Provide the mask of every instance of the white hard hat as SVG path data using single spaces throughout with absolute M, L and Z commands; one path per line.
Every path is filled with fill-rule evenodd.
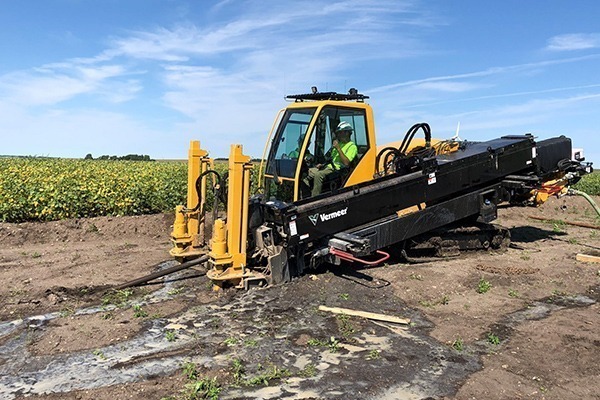
M 347 122 L 345 121 L 343 121 L 339 123 L 336 129 L 336 132 L 346 131 L 349 132 L 353 131 L 353 129 L 351 125 Z

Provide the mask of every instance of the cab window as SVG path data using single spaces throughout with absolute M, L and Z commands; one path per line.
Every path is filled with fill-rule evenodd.
M 358 146 L 358 154 L 353 163 L 355 165 L 365 153 L 369 146 L 366 128 L 366 118 L 365 111 L 360 109 L 352 109 L 337 107 L 325 107 L 319 116 L 310 137 L 309 147 L 310 153 L 314 156 L 316 165 L 328 162 L 329 152 L 332 147 L 332 143 L 335 138 L 335 131 L 340 122 L 347 122 L 354 128 L 350 139 Z
M 276 135 L 273 140 L 272 147 L 266 170 L 267 174 L 288 178 L 294 178 L 299 153 L 301 149 L 302 141 L 305 136 L 316 108 L 307 108 L 305 109 L 287 110 L 280 124 Z
M 299 198 L 304 199 L 312 196 L 314 182 L 311 178 L 309 168 L 314 167 L 321 169 L 333 160 L 331 150 L 333 146 L 333 142 L 336 138 L 336 129 L 341 122 L 347 122 L 352 128 L 350 139 L 357 147 L 357 153 L 348 167 L 338 169 L 325 177 L 319 194 L 335 191 L 343 187 L 362 157 L 367 151 L 369 147 L 366 123 L 366 111 L 362 109 L 326 106 L 321 112 L 316 119 L 313 129 L 307 142 L 307 147 L 300 171 Z

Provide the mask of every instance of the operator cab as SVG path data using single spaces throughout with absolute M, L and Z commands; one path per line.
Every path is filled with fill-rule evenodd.
M 264 186 L 267 197 L 287 202 L 291 202 L 311 197 L 310 183 L 305 182 L 309 169 L 315 167 L 322 167 L 332 162 L 331 151 L 335 138 L 335 129 L 342 122 L 347 122 L 352 128 L 350 139 L 357 147 L 358 153 L 347 167 L 339 168 L 326 177 L 320 194 L 332 193 L 341 188 L 372 178 L 372 171 L 365 172 L 358 166 L 370 149 L 375 147 L 372 129 L 372 110 L 362 101 L 368 97 L 351 91 L 347 96 L 333 92 L 287 96 L 287 98 L 296 100 L 283 113 L 272 140 L 265 171 Z

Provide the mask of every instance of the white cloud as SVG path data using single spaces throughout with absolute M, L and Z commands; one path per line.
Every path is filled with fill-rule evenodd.
M 303 6 L 299 5 L 291 7 L 288 3 L 275 2 L 221 2 L 209 12 L 226 14 L 222 9 L 230 7 L 235 9 L 234 19 L 206 26 L 198 26 L 189 23 L 168 28 L 163 27 L 150 31 L 136 31 L 127 36 L 112 39 L 111 47 L 98 57 L 103 60 L 121 56 L 143 59 L 173 62 L 193 61 L 195 57 L 212 57 L 228 54 L 242 59 L 254 51 L 283 49 L 298 53 L 304 49 L 328 49 L 343 48 L 352 43 L 379 47 L 383 50 L 386 45 L 395 44 L 396 48 L 386 50 L 388 54 L 396 53 L 404 44 L 411 43 L 416 45 L 415 41 L 395 36 L 391 42 L 388 35 L 381 34 L 401 25 L 422 25 L 430 28 L 436 23 L 424 11 L 416 9 L 411 1 L 351 1 L 319 1 Z M 320 57 L 332 57 L 337 54 L 320 53 Z M 409 51 L 415 52 L 418 46 Z
M 117 65 L 82 66 L 76 63 L 64 63 L 50 64 L 30 70 L 15 72 L 0 76 L 0 88 L 2 93 L 0 99 L 4 98 L 27 107 L 31 106 L 52 105 L 62 102 L 83 94 L 96 93 L 100 94 L 104 93 L 108 94 L 108 99 L 117 98 L 120 92 L 132 94 L 138 90 L 136 81 L 132 80 L 126 81 L 119 85 L 109 87 L 113 79 L 126 74 L 125 67 Z
M 552 51 L 568 51 L 600 48 L 600 33 L 575 33 L 573 34 L 564 34 L 555 36 L 549 39 L 546 49 Z
M 545 94 L 564 91 L 572 91 L 576 90 L 598 88 L 600 84 L 593 84 L 589 85 L 585 85 L 562 87 L 539 90 L 531 91 L 521 91 L 504 93 L 487 95 L 472 97 L 454 98 L 417 103 L 413 103 L 405 106 L 411 108 L 420 108 L 435 105 L 448 104 L 453 103 L 486 100 L 497 99 L 511 97 L 527 96 Z
M 146 143 L 149 121 L 164 121 L 166 136 L 176 131 L 188 135 L 207 133 L 216 146 L 214 150 L 218 155 L 225 155 L 231 142 L 245 142 L 241 135 L 247 135 L 251 142 L 248 151 L 254 155 L 262 153 L 263 139 L 252 140 L 256 135 L 266 133 L 285 94 L 303 91 L 316 84 L 323 90 L 343 90 L 346 81 L 353 81 L 352 70 L 376 59 L 397 59 L 423 53 L 423 45 L 415 37 L 415 30 L 425 26 L 428 30 L 437 23 L 428 12 L 418 9 L 412 1 L 321 0 L 310 4 L 299 3 L 294 6 L 277 1 L 224 1 L 207 11 L 211 16 L 209 25 L 197 25 L 191 22 L 134 31 L 108 39 L 108 46 L 96 55 L 74 58 L 0 76 L 0 106 L 9 102 L 19 107 L 12 115 L 21 114 L 22 120 L 11 119 L 0 134 L 17 131 L 19 121 L 34 119 L 40 123 L 22 122 L 22 130 L 37 138 L 36 130 L 43 130 L 57 141 L 75 143 L 82 126 L 94 126 L 89 130 L 111 139 L 116 148 L 120 148 L 126 132 L 136 137 L 138 143 Z M 134 99 L 143 91 L 147 97 L 129 107 L 137 113 L 126 119 L 122 114 L 101 111 L 102 104 L 98 100 L 119 103 Z M 150 104 L 158 113 L 145 110 L 142 101 Z M 403 27 L 411 34 L 404 35 L 395 31 Z M 112 141 L 108 140 L 96 146 L 103 148 Z M 69 155 L 64 144 L 65 152 L 52 155 Z M 81 102 L 66 102 L 75 99 L 85 100 Z
M 600 58 L 599 53 L 586 56 L 549 60 L 532 63 L 519 64 L 506 66 L 491 67 L 483 70 L 471 72 L 448 75 L 437 76 L 385 85 L 386 86 L 375 87 L 368 90 L 369 93 L 373 93 L 388 92 L 395 89 L 407 87 L 413 87 L 427 83 L 435 82 L 450 81 L 458 79 L 478 78 L 511 73 L 528 73 L 532 71 L 536 71 L 545 67 L 556 65 L 580 62 Z
M 420 83 L 415 85 L 415 89 L 421 89 L 433 91 L 450 92 L 458 93 L 470 91 L 484 87 L 482 85 L 464 82 L 451 82 L 439 81 L 437 82 L 426 82 Z

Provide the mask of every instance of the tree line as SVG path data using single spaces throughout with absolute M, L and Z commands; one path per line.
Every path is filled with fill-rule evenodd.
M 83 158 L 86 160 L 120 160 L 143 161 L 156 161 L 153 159 L 148 155 L 129 154 L 124 156 L 118 156 L 112 155 L 114 156 L 105 155 L 99 156 L 101 157 L 94 158 L 90 152 Z

